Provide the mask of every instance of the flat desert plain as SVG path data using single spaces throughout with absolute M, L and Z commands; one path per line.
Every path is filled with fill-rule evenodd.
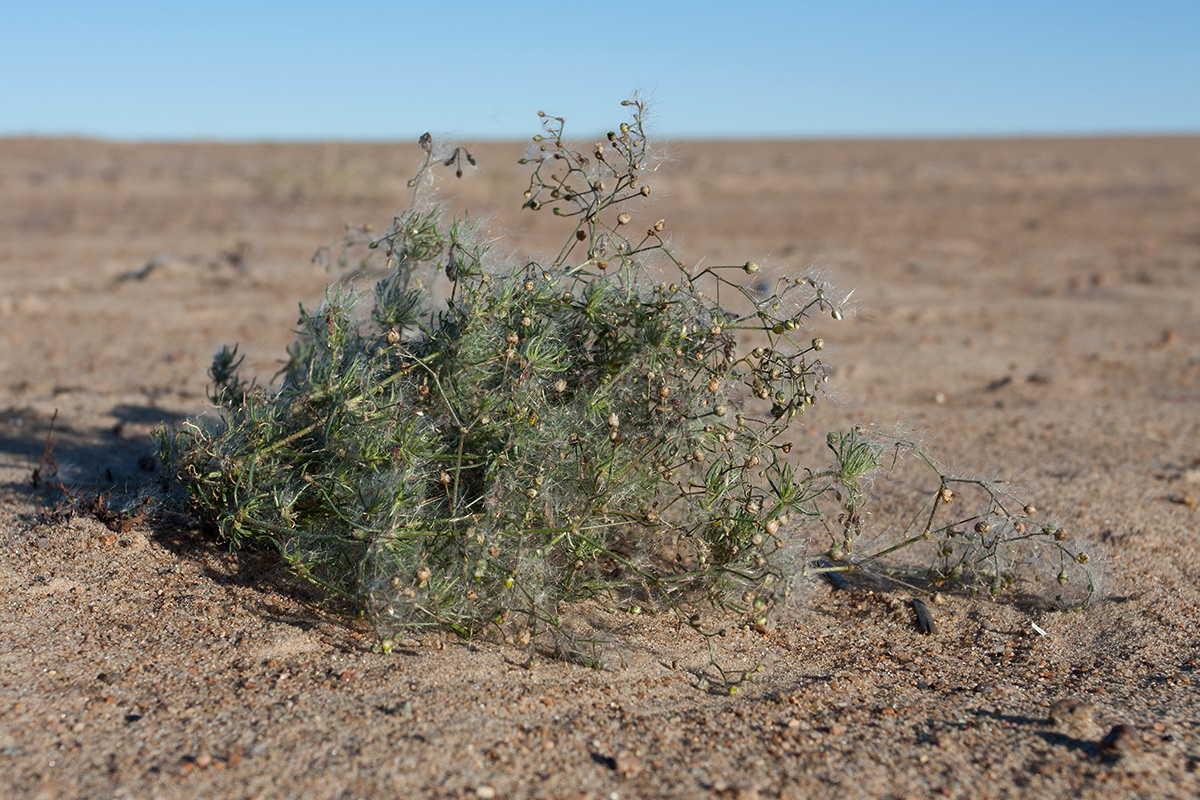
M 390 656 L 375 651 L 369 629 L 328 611 L 267 554 L 236 553 L 175 516 L 109 527 L 91 500 L 113 489 L 112 505 L 155 481 L 151 431 L 205 411 L 206 367 L 221 344 L 239 342 L 251 370 L 269 381 L 291 337 L 299 303 L 317 304 L 331 275 L 310 258 L 351 224 L 384 227 L 405 204 L 420 152 L 415 144 L 142 144 L 12 138 L 0 144 L 0 795 L 13 798 L 408 798 L 1198 797 L 1200 786 L 1200 138 L 1047 140 L 666 142 L 643 219 L 664 218 L 677 254 L 691 263 L 762 263 L 764 275 L 821 273 L 852 296 L 853 316 L 819 320 L 830 391 L 795 431 L 797 462 L 820 458 L 826 432 L 855 424 L 908 431 L 954 470 L 1023 484 L 1038 507 L 1086 541 L 1104 580 L 1091 610 L 1063 613 L 1020 593 L 995 602 L 949 593 L 931 605 L 938 632 L 919 629 L 907 589 L 881 581 L 815 582 L 767 634 L 729 618 L 715 644 L 726 665 L 764 668 L 730 697 L 697 687 L 709 661 L 704 642 L 666 616 L 613 614 L 598 606 L 573 611 L 610 639 L 608 664 L 600 671 L 546 659 L 531 670 L 517 645 L 431 635 L 403 641 Z M 480 167 L 442 186 L 453 207 L 483 213 L 515 253 L 555 252 L 564 231 L 550 215 L 521 211 L 523 144 L 486 143 L 472 148 Z M 905 523 L 881 478 L 867 529 L 885 532 Z

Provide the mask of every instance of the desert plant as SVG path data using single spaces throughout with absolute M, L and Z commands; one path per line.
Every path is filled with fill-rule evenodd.
M 254 541 L 274 548 L 302 575 L 373 619 L 382 639 L 427 625 L 470 635 L 494 625 L 525 644 L 545 633 L 562 646 L 561 602 L 597 597 L 630 611 L 668 609 L 703 635 L 696 604 L 714 604 L 762 625 L 804 575 L 861 569 L 918 544 L 931 549 L 929 562 L 914 570 L 891 560 L 879 573 L 997 593 L 1018 582 L 1037 548 L 1050 549 L 1060 576 L 1091 592 L 1085 556 L 1068 548 L 1059 529 L 1033 522 L 1031 509 L 991 482 L 954 478 L 909 442 L 854 430 L 829 435 L 830 467 L 795 465 L 790 430 L 821 393 L 823 340 L 810 330 L 818 316 L 843 317 L 838 295 L 815 274 L 763 282 L 755 263 L 690 268 L 666 246 L 666 221 L 635 222 L 636 205 L 652 194 L 643 104 L 634 99 L 629 120 L 585 150 L 565 143 L 563 118 L 542 115 L 543 130 L 522 162 L 531 168 L 523 207 L 562 218 L 568 235 L 556 255 L 543 261 L 521 261 L 497 251 L 475 218 L 449 218 L 426 198 L 435 169 L 475 163 L 462 148 L 438 154 L 428 134 L 419 141 L 425 160 L 413 182 L 413 202 L 381 237 L 356 230 L 330 258 L 380 275 L 368 308 L 347 287 L 330 288 L 319 310 L 301 309 L 301 326 L 276 391 L 241 380 L 236 348 L 221 350 L 211 371 L 220 420 L 192 422 L 158 437 L 166 470 L 188 496 L 192 511 L 236 545 Z M 891 540 L 862 547 L 860 507 L 866 480 L 907 453 L 933 471 L 932 503 Z M 953 499 L 969 489 L 983 500 L 974 511 Z

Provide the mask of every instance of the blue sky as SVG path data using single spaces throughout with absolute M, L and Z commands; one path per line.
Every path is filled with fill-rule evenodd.
M 9 0 L 0 13 L 0 135 L 80 135 L 122 139 L 410 139 L 426 129 L 467 139 L 517 138 L 537 131 L 536 110 L 567 116 L 570 130 L 589 136 L 625 117 L 617 103 L 638 89 L 653 99 L 655 132 L 664 137 L 868 137 L 1155 133 L 1200 133 L 1200 0 L 1107 0 L 822 2 L 652 2 L 337 2 L 70 2 Z

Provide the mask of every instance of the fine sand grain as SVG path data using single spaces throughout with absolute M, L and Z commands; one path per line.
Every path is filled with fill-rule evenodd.
M 368 630 L 330 613 L 265 555 L 234 554 L 179 519 L 106 526 L 100 509 L 54 512 L 64 482 L 84 505 L 114 486 L 114 502 L 154 476 L 150 431 L 205 410 L 205 369 L 220 344 L 239 342 L 253 371 L 269 381 L 296 320 L 296 302 L 316 303 L 329 276 L 309 260 L 315 249 L 340 237 L 344 223 L 385 225 L 406 200 L 405 182 L 418 161 L 416 145 L 132 145 L 63 140 L 0 140 L 0 796 L 17 798 L 370 797 L 1197 797 L 1200 792 L 1200 139 L 1151 138 L 1046 141 L 673 143 L 653 182 L 654 218 L 664 217 L 678 253 L 689 262 L 761 262 L 768 277 L 818 268 L 855 298 L 855 318 L 822 322 L 832 395 L 796 430 L 797 459 L 816 458 L 827 431 L 858 423 L 911 432 L 954 469 L 1023 483 L 1040 507 L 1089 540 L 1105 575 L 1100 601 L 1087 613 L 1053 612 L 1026 594 L 996 603 L 951 595 L 929 605 L 938 631 L 923 635 L 906 592 L 884 583 L 815 584 L 768 635 L 713 615 L 725 663 L 765 669 L 730 697 L 697 689 L 709 659 L 703 644 L 665 617 L 623 615 L 584 605 L 573 616 L 612 642 L 604 671 L 546 661 L 530 671 L 519 647 L 430 635 L 379 655 Z M 520 144 L 474 147 L 481 170 L 446 188 L 457 207 L 486 211 L 519 253 L 554 243 L 554 219 L 520 212 Z M 900 525 L 898 489 L 881 480 L 868 524 L 878 530 Z M 52 419 L 52 462 L 42 460 Z

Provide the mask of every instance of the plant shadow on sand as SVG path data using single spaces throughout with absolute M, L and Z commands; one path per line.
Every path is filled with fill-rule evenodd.
M 34 466 L 26 481 L 11 480 L 0 484 L 0 489 L 12 491 L 61 485 L 80 491 L 92 490 L 109 493 L 136 492 L 137 488 L 153 478 L 158 469 L 158 460 L 152 444 L 142 431 L 161 425 L 176 424 L 184 419 L 182 415 L 146 405 L 118 404 L 107 413 L 117 422 L 108 428 L 89 427 L 77 424 L 56 414 L 48 415 L 27 406 L 0 411 L 0 454 Z
M 248 546 L 231 551 L 210 529 L 157 507 L 156 499 L 161 492 L 158 457 L 145 430 L 182 423 L 185 416 L 148 405 L 117 404 L 107 414 L 117 421 L 112 427 L 88 427 L 65 422 L 56 414 L 46 415 L 28 407 L 0 411 L 0 453 L 32 467 L 22 478 L 0 483 L 0 491 L 11 496 L 21 495 L 41 510 L 26 520 L 33 525 L 40 520 L 62 523 L 77 515 L 97 520 L 117 536 L 138 527 L 150 534 L 151 539 L 180 560 L 195 562 L 204 576 L 219 587 L 239 587 L 253 590 L 261 603 L 250 602 L 265 623 L 282 623 L 307 632 L 327 623 L 353 627 L 353 619 L 342 609 L 331 608 L 312 585 L 295 576 L 273 551 Z M 284 609 L 277 601 L 281 595 L 297 602 L 296 610 Z

